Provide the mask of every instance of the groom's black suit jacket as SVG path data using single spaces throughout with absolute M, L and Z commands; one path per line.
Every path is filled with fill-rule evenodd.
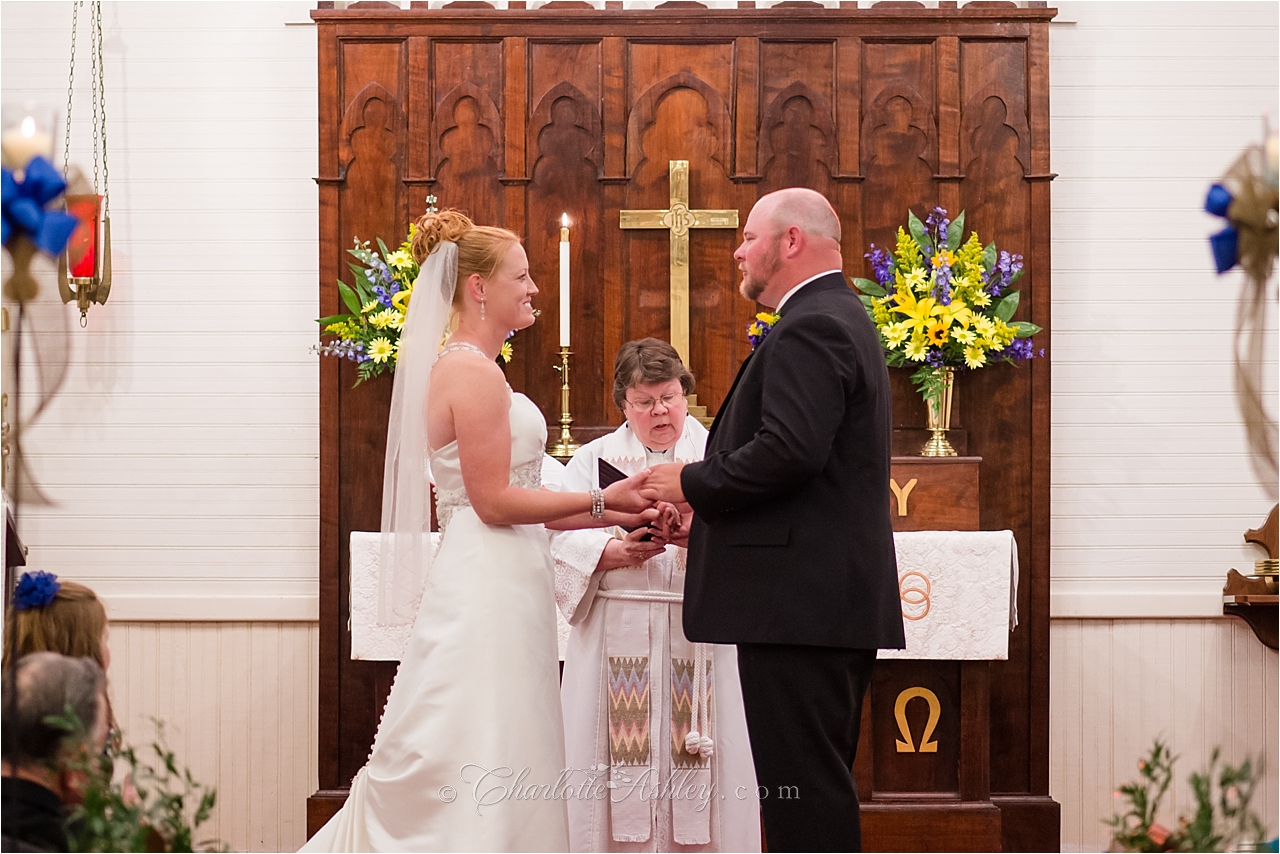
M 890 512 L 891 391 L 879 337 L 867 313 L 839 272 L 809 282 L 787 300 L 772 331 L 743 363 L 711 429 L 703 461 L 683 468 L 682 489 L 695 512 L 689 543 L 683 622 L 688 639 L 702 642 L 794 644 L 858 649 L 903 648 L 904 640 Z

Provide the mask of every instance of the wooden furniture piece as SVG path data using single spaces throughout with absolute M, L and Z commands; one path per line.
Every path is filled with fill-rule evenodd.
M 1238 617 L 1244 620 L 1263 644 L 1274 650 L 1280 640 L 1280 598 L 1277 594 L 1275 576 L 1269 580 L 1246 576 L 1232 568 L 1228 573 L 1223 592 L 1223 611 L 1225 615 Z M 1244 535 L 1245 541 L 1259 545 L 1265 550 L 1269 559 L 1274 560 L 1280 555 L 1280 526 L 1278 522 L 1279 504 L 1272 509 L 1261 528 L 1248 530 Z
M 572 222 L 572 415 L 578 442 L 622 423 L 608 388 L 613 357 L 627 339 L 670 334 L 670 234 L 620 228 L 620 211 L 667 209 L 671 160 L 689 161 L 689 206 L 746 213 L 762 194 L 786 186 L 809 186 L 830 198 L 842 222 L 846 273 L 868 276 L 868 244 L 891 245 L 909 207 L 922 217 L 935 205 L 967 213 L 967 226 L 1026 258 L 1019 317 L 1050 329 L 1050 217 L 1048 23 L 1056 12 L 1039 2 L 1023 9 L 1011 3 L 841 3 L 837 10 L 795 1 L 768 8 L 707 9 L 694 2 L 672 2 L 654 10 L 595 9 L 567 0 L 536 9 L 495 10 L 471 0 L 438 9 L 375 2 L 317 8 L 319 143 L 319 317 L 341 311 L 334 280 L 345 276 L 352 237 L 397 244 L 430 195 L 524 236 L 543 318 L 515 336 L 509 382 L 536 402 L 553 428 L 559 418 L 557 269 L 559 217 L 566 211 Z M 1013 530 L 1020 549 L 1019 626 L 1011 638 L 1009 660 L 975 667 L 912 661 L 886 669 L 867 709 L 883 717 L 882 699 L 898 684 L 933 685 L 938 697 L 969 698 L 990 710 L 989 728 L 946 707 L 938 724 L 938 756 L 896 754 L 896 728 L 876 726 L 863 751 L 879 756 L 871 791 L 906 793 L 868 821 L 868 847 L 970 845 L 1048 851 L 1059 846 L 1058 806 L 1049 796 L 1049 360 L 1016 367 L 1000 365 L 960 375 L 950 438 L 961 454 L 982 458 L 976 527 Z M 326 359 L 321 364 L 320 676 L 318 766 L 320 790 L 308 803 L 311 830 L 327 817 L 366 758 L 395 664 L 349 660 L 347 544 L 351 530 L 377 530 L 390 381 L 386 377 L 356 386 L 352 362 Z M 715 414 L 749 348 L 744 333 L 757 308 L 738 296 L 734 230 L 708 228 L 688 240 L 690 359 L 700 401 Z M 924 408 L 905 371 L 894 371 L 895 455 L 915 455 L 923 442 Z M 988 806 L 973 825 L 958 820 L 957 804 L 987 787 L 1000 821 Z M 965 516 L 929 523 L 944 527 L 975 524 L 971 507 Z M 965 763 L 928 764 L 960 750 Z M 976 757 L 989 756 L 989 779 Z
M 982 459 L 978 457 L 928 458 L 917 456 L 894 456 L 891 461 L 891 512 L 894 531 L 950 530 L 965 531 L 980 530 L 979 471 Z

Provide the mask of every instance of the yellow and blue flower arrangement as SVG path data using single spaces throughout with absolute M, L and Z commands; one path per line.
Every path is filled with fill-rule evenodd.
M 994 241 L 984 247 L 974 231 L 962 243 L 965 215 L 962 211 L 952 222 L 943 208 L 936 206 L 923 222 L 909 210 L 907 230 L 899 226 L 894 251 L 874 246 L 865 256 L 871 263 L 876 280 L 855 277 L 852 281 L 881 336 L 887 362 L 892 367 L 919 365 L 911 381 L 928 398 L 931 384 L 939 381 L 937 369 L 946 367 L 978 369 L 994 361 L 1020 362 L 1044 353 L 1035 349 L 1031 337 L 1042 329 L 1033 323 L 1013 320 L 1021 295 L 1010 288 L 1024 273 L 1022 256 L 997 249 Z

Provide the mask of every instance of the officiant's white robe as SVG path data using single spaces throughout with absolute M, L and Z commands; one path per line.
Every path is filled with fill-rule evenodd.
M 572 770 L 573 797 L 569 797 L 570 851 L 760 851 L 759 805 L 737 669 L 737 652 L 734 646 L 708 645 L 712 752 L 699 777 L 673 771 L 673 657 L 687 663 L 693 648 L 683 636 L 679 601 L 643 601 L 646 593 L 673 598 L 684 590 L 685 549 L 671 546 L 641 566 L 594 572 L 602 553 L 613 532 L 598 529 L 553 533 L 557 603 L 572 627 L 567 648 L 562 685 L 567 765 Z M 647 674 L 649 759 L 624 769 L 610 760 L 610 657 L 618 652 L 618 637 L 609 642 L 610 628 L 620 634 L 621 621 L 634 622 L 637 615 L 647 616 L 647 656 Z M 702 458 L 708 430 L 690 416 L 676 445 L 666 453 L 648 452 L 627 425 L 580 448 L 563 472 L 563 490 L 584 491 L 597 486 L 600 457 L 629 474 L 663 461 L 693 462 Z M 617 598 L 618 593 L 640 596 L 629 601 Z M 710 788 L 690 783 L 710 779 Z M 665 796 L 675 784 L 677 797 Z

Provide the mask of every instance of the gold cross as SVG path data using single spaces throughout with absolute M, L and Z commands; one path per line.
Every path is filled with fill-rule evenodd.
M 690 365 L 689 342 L 689 229 L 738 228 L 739 220 L 738 210 L 690 210 L 689 205 L 689 165 L 687 160 L 670 160 L 669 165 L 669 208 L 664 210 L 620 210 L 620 228 L 625 229 L 669 229 L 670 247 L 670 339 L 685 365 Z

